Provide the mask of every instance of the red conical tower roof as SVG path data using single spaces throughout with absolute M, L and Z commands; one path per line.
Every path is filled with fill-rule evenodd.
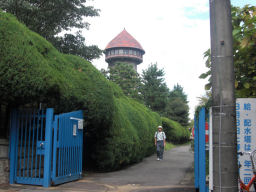
M 124 29 L 121 33 L 116 36 L 112 41 L 110 41 L 105 49 L 115 48 L 117 47 L 121 47 L 134 48 L 139 49 L 145 53 L 144 49 L 142 47 L 138 41 L 133 37 Z

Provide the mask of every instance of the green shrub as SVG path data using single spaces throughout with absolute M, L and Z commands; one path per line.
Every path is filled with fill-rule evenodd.
M 98 152 L 96 152 L 94 157 L 97 163 L 98 161 L 97 167 L 101 170 L 107 170 L 118 169 L 126 165 L 140 161 L 146 156 L 147 156 L 155 152 L 154 141 L 154 133 L 157 126 L 161 123 L 161 119 L 159 115 L 151 111 L 143 105 L 133 99 L 122 96 L 120 97 L 115 97 L 114 99 L 115 107 L 112 124 L 106 136 L 108 135 L 110 136 L 106 138 L 105 143 L 100 142 L 97 146 L 99 149 L 94 150 Z M 106 160 L 106 154 L 108 158 Z
M 166 133 L 167 141 L 177 144 L 185 143 L 185 142 L 189 141 L 189 130 L 181 125 L 177 122 L 164 117 L 162 117 L 162 124 L 164 132 Z
M 139 161 L 144 157 L 154 152 L 153 137 L 156 126 L 162 122 L 160 116 L 134 100 L 126 97 L 117 85 L 107 80 L 92 64 L 77 56 L 60 54 L 52 45 L 39 35 L 29 30 L 22 24 L 18 22 L 14 16 L 0 11 L 0 103 L 6 103 L 15 107 L 28 105 L 37 107 L 41 102 L 46 107 L 50 107 L 54 108 L 56 113 L 66 112 L 80 109 L 84 109 L 84 116 L 86 124 L 84 139 L 84 154 L 86 158 L 86 167 L 91 166 L 102 171 L 109 170 L 118 169 L 126 165 Z

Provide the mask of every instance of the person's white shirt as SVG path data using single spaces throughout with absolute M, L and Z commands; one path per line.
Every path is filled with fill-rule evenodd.
M 156 133 L 155 131 L 155 137 L 157 141 L 162 141 L 166 139 L 166 136 L 164 132 L 162 130 L 161 132 L 157 131 Z

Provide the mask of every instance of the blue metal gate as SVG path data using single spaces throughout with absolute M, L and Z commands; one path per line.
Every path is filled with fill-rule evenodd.
M 82 176 L 82 156 L 83 134 L 83 115 L 82 111 L 77 111 L 58 115 L 55 115 L 54 126 L 54 133 L 53 156 L 53 169 L 52 180 L 53 184 L 57 184 L 78 179 Z
M 46 110 L 13 110 L 11 116 L 10 143 L 10 184 L 15 183 L 39 185 L 43 185 L 44 187 L 48 187 L 52 184 L 58 184 L 80 178 L 82 171 L 82 156 L 83 134 L 82 130 L 83 128 L 83 115 L 82 110 L 53 116 L 53 109 L 49 108 Z

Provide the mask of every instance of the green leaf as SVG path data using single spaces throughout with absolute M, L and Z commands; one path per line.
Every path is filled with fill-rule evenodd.
M 235 81 L 235 88 L 239 87 L 238 86 L 238 81 Z
M 198 77 L 201 79 L 206 79 L 209 75 L 208 71 L 207 73 L 203 73 Z
M 212 86 L 211 83 L 209 83 L 205 85 L 205 90 L 210 90 Z
M 240 29 L 239 27 L 238 29 L 234 29 L 232 33 L 233 33 L 233 36 L 235 36 L 239 34 L 241 30 Z
M 250 84 L 246 82 L 246 83 L 243 84 L 243 86 L 247 89 L 251 88 L 250 87 Z

